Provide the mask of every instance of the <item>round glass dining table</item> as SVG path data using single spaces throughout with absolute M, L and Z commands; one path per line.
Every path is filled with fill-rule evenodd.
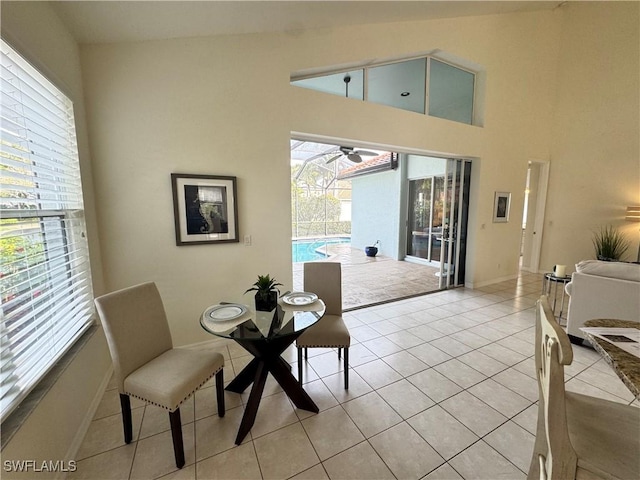
M 272 340 L 293 335 L 297 338 L 302 332 L 322 318 L 325 311 L 325 306 L 322 300 L 317 300 L 310 305 L 296 306 L 279 303 L 275 309 L 269 312 L 257 311 L 244 305 L 223 303 L 207 308 L 201 316 L 200 323 L 204 330 L 217 336 L 237 340 L 259 341 L 264 340 Z M 239 313 L 237 317 L 225 320 L 225 315 L 219 313 L 225 308 Z
M 231 382 L 225 389 L 237 393 L 243 393 L 249 385 L 253 384 L 235 442 L 238 446 L 253 426 L 268 373 L 272 375 L 292 401 L 299 408 L 317 413 L 319 410 L 317 406 L 292 374 L 290 365 L 280 356 L 306 329 L 320 320 L 325 312 L 325 306 L 322 300 L 317 300 L 309 305 L 296 306 L 279 303 L 275 309 L 269 312 L 256 311 L 244 305 L 222 303 L 208 308 L 201 314 L 200 323 L 202 328 L 213 335 L 234 340 L 255 357 Z

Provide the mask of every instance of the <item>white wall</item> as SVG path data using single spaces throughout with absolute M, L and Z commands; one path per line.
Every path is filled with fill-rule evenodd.
M 546 270 L 556 263 L 567 264 L 569 274 L 578 261 L 596 257 L 591 241 L 593 232 L 608 224 L 619 227 L 632 243 L 624 259 L 636 260 L 640 235 L 638 224 L 624 221 L 626 206 L 640 204 L 640 34 L 640 4 L 636 2 L 570 2 L 563 7 L 565 18 L 562 31 L 562 47 L 559 59 L 557 105 L 553 123 L 549 186 L 541 265 Z
M 95 160 L 96 195 L 101 225 L 105 278 L 110 290 L 150 280 L 157 282 L 169 318 L 174 342 L 179 345 L 207 340 L 211 337 L 199 326 L 198 317 L 207 306 L 221 300 L 251 302 L 252 296 L 242 294 L 255 280 L 258 274 L 271 274 L 290 289 L 292 276 L 289 142 L 291 129 L 288 121 L 290 104 L 286 100 L 290 88 L 288 72 L 281 64 L 277 37 L 237 36 L 83 47 L 82 55 L 91 139 Z M 176 247 L 170 173 L 183 173 L 237 176 L 239 236 L 252 235 L 252 246 L 238 243 Z
M 405 151 L 454 153 L 482 159 L 475 172 L 478 177 L 471 217 L 468 278 L 480 282 L 516 273 L 520 232 L 519 222 L 491 225 L 494 190 L 513 191 L 513 215 L 522 209 L 522 190 L 528 157 L 548 157 L 548 126 L 551 120 L 555 64 L 546 60 L 556 57 L 561 18 L 556 12 L 484 17 L 387 25 L 363 26 L 285 34 L 229 36 L 121 44 L 83 46 L 82 57 L 95 176 L 105 274 L 108 290 L 150 279 L 157 281 L 167 308 L 175 341 L 180 345 L 208 339 L 196 321 L 204 308 L 217 300 L 248 301 L 242 294 L 258 274 L 270 273 L 285 283 L 291 283 L 289 143 L 291 132 L 357 140 L 363 147 L 370 143 L 404 147 Z M 410 54 L 438 48 L 485 66 L 487 74 L 485 128 L 476 127 L 289 86 L 290 73 L 308 68 Z M 229 175 L 238 176 L 239 234 L 252 234 L 253 245 L 234 244 L 175 247 L 170 179 L 171 172 Z
M 100 246 L 95 210 L 91 165 L 87 138 L 79 53 L 78 46 L 48 4 L 37 2 L 2 2 L 2 36 L 73 100 L 82 180 L 85 193 L 84 199 L 91 261 L 94 293 L 99 294 L 104 292 Z M 100 398 L 102 382 L 109 370 L 111 363 L 103 333 L 100 329 L 87 342 L 2 451 L 2 460 L 68 460 L 73 458 L 73 445 L 81 440 L 92 406 Z M 12 478 L 18 474 L 2 471 L 2 478 Z M 51 478 L 55 474 L 39 473 L 38 478 Z M 31 471 L 25 477 L 33 476 Z
M 352 247 L 363 250 L 365 246 L 373 245 L 376 241 L 380 240 L 379 254 L 398 260 L 400 229 L 404 223 L 401 218 L 401 198 L 399 194 L 402 181 L 400 169 L 352 178 L 352 230 L 351 243 Z

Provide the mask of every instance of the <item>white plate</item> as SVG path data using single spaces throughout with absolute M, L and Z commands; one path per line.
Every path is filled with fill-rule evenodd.
M 283 302 L 290 305 L 295 305 L 300 306 L 312 304 L 314 302 L 318 299 L 317 295 L 312 293 L 306 292 L 293 292 L 286 295 L 282 298 Z
M 240 317 L 246 313 L 247 309 L 244 305 L 238 304 L 221 304 L 211 308 L 208 313 L 208 317 L 217 322 L 226 321 L 236 319 Z

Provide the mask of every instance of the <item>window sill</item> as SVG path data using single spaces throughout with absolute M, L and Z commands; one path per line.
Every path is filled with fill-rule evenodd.
M 77 340 L 48 373 L 44 377 L 19 405 L 1 424 L 1 442 L 0 451 L 3 450 L 30 415 L 37 407 L 40 402 L 75 358 L 78 353 L 95 333 L 99 327 L 94 323 Z

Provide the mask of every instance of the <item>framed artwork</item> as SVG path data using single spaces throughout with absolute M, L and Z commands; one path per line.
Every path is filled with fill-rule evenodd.
M 232 242 L 239 242 L 236 182 L 236 177 L 224 176 L 179 174 L 171 174 L 173 196 L 176 242 L 176 246 Z
M 508 192 L 495 192 L 494 205 L 494 210 L 493 223 L 505 223 L 509 221 L 510 200 L 511 194 Z

